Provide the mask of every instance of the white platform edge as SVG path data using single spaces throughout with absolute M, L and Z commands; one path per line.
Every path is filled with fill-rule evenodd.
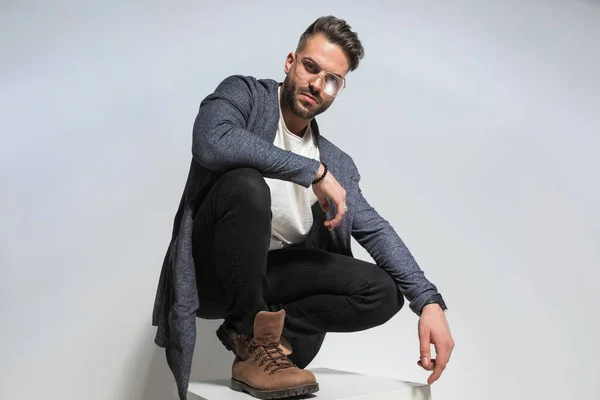
M 430 386 L 424 383 L 419 383 L 393 378 L 370 375 L 348 371 L 325 368 L 309 368 L 319 379 L 319 375 L 326 373 L 334 373 L 354 375 L 358 377 L 398 383 L 406 386 L 401 391 L 398 389 L 387 389 L 374 393 L 337 397 L 338 400 L 432 400 Z M 199 385 L 213 384 L 220 387 L 229 387 L 230 378 L 217 379 L 202 381 L 191 381 L 188 392 L 188 400 L 216 400 L 212 398 L 206 398 L 197 393 Z M 251 400 L 256 398 L 249 395 L 232 391 L 227 394 L 227 399 Z M 325 392 L 330 390 L 324 389 L 314 395 L 301 398 L 308 400 L 312 399 L 317 400 L 321 399 Z M 179 400 L 178 393 L 176 385 L 174 385 L 173 392 L 173 400 Z M 329 396 L 325 400 L 332 400 Z

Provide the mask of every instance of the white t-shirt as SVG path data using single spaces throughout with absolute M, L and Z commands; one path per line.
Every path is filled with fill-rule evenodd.
M 318 201 L 311 187 L 306 188 L 292 182 L 276 179 L 264 178 L 271 190 L 272 230 L 271 241 L 269 250 L 279 249 L 287 245 L 299 243 L 305 239 L 313 224 L 313 220 L 311 207 Z M 287 150 L 306 157 L 319 160 L 319 151 L 309 124 L 303 137 L 297 136 L 288 130 L 280 110 L 280 116 L 278 128 L 274 141 L 274 145 L 282 149 Z M 281 86 L 278 93 L 281 95 Z

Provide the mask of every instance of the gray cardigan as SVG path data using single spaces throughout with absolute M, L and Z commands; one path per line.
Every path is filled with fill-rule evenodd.
M 318 171 L 319 162 L 273 146 L 279 118 L 278 88 L 280 84 L 274 80 L 235 75 L 228 77 L 219 84 L 215 91 L 202 100 L 193 128 L 192 159 L 188 177 L 174 222 L 172 237 L 163 262 L 153 312 L 152 325 L 157 327 L 155 342 L 158 346 L 165 348 L 167 361 L 177 383 L 180 399 L 186 400 L 196 338 L 196 320 L 199 304 L 191 242 L 194 213 L 202 203 L 215 180 L 225 171 L 240 167 L 252 167 L 267 177 L 290 181 L 308 188 Z M 346 190 L 348 210 L 339 227 L 329 233 L 336 253 L 352 256 L 351 237 L 355 238 L 379 266 L 388 272 L 397 283 L 399 290 L 410 303 L 411 310 L 418 315 L 425 301 L 438 290 L 426 277 L 401 239 L 387 221 L 367 202 L 360 189 L 360 174 L 351 157 L 320 135 L 315 119 L 311 123 L 319 148 L 321 161 L 327 164 L 331 172 Z M 331 218 L 337 213 L 332 204 L 326 217 Z

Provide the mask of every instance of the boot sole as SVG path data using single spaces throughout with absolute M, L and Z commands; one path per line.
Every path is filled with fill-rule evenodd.
M 301 396 L 311 394 L 319 391 L 319 383 L 308 384 L 290 388 L 271 390 L 262 390 L 256 389 L 232 378 L 231 379 L 231 389 L 238 392 L 246 393 L 256 398 L 263 399 L 276 399 Z

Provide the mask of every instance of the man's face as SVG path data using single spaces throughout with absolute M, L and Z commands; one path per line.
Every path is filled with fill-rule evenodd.
M 283 83 L 282 98 L 288 104 L 295 115 L 303 119 L 310 119 L 322 113 L 330 107 L 335 98 L 323 91 L 324 83 L 322 77 L 311 83 L 301 80 L 298 75 L 303 76 L 307 73 L 315 73 L 321 70 L 332 73 L 343 79 L 349 70 L 349 62 L 341 47 L 330 42 L 322 35 L 317 35 L 309 40 L 304 50 L 294 56 L 293 54 L 288 55 L 285 66 L 286 77 Z

